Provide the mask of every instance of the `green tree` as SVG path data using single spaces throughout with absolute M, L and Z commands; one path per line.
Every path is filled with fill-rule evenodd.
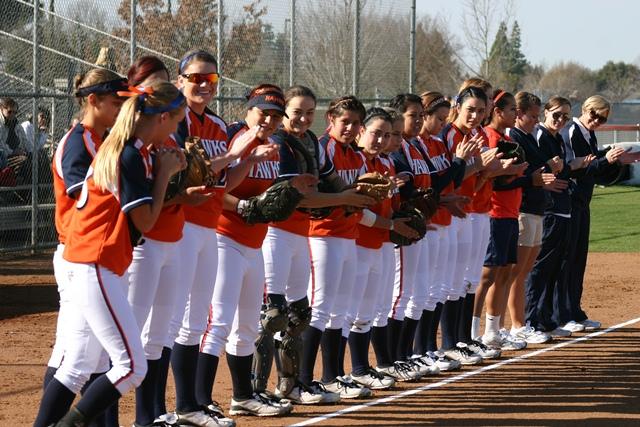
M 636 65 L 619 62 L 608 61 L 596 74 L 597 84 L 597 89 L 615 102 L 619 102 L 623 101 L 640 90 L 640 69 Z
M 524 54 L 521 49 L 522 45 L 521 40 L 521 31 L 518 22 L 515 20 L 508 42 L 506 56 L 507 75 L 506 76 L 506 87 L 514 92 L 521 89 L 523 80 L 528 71 L 529 64 Z
M 538 83 L 541 97 L 545 99 L 555 95 L 565 96 L 574 102 L 581 102 L 593 94 L 597 91 L 597 83 L 595 75 L 591 70 L 575 62 L 560 62 L 546 71 Z

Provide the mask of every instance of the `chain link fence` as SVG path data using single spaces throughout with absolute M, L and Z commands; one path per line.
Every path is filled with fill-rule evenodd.
M 312 87 L 319 99 L 315 130 L 320 133 L 325 127 L 323 115 L 331 98 L 345 94 L 355 94 L 368 105 L 385 103 L 395 94 L 412 89 L 414 76 L 415 0 L 102 0 L 37 0 L 38 8 L 34 8 L 34 0 L 0 0 L 0 98 L 11 98 L 17 102 L 17 125 L 25 131 L 24 149 L 0 154 L 0 173 L 9 160 L 14 175 L 7 177 L 0 174 L 0 252 L 38 249 L 53 246 L 58 242 L 53 220 L 54 200 L 50 165 L 57 143 L 69 128 L 78 110 L 71 94 L 75 76 L 97 65 L 125 74 L 130 63 L 140 56 L 151 54 L 161 57 L 176 78 L 179 57 L 192 48 L 204 48 L 217 56 L 222 77 L 212 108 L 229 122 L 243 118 L 246 90 L 265 81 L 287 87 L 292 84 L 303 84 Z

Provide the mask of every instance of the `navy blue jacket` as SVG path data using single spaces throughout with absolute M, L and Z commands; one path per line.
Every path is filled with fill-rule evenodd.
M 559 133 L 555 136 L 550 133 L 543 125 L 537 124 L 534 130 L 534 136 L 537 142 L 540 151 L 548 160 L 556 156 L 560 157 L 565 163 L 564 167 L 557 176 L 559 179 L 569 180 L 569 187 L 561 192 L 549 192 L 552 202 L 545 210 L 545 214 L 560 214 L 567 215 L 571 214 L 571 193 L 575 185 L 570 181 L 571 175 L 571 170 L 566 161 L 566 153 L 563 140 Z

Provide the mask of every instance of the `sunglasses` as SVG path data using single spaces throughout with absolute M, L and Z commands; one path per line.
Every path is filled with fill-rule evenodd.
M 590 113 L 590 117 L 594 120 L 601 124 L 603 124 L 607 122 L 608 118 L 605 116 L 603 116 L 598 114 L 593 110 L 591 110 Z
M 205 74 L 199 73 L 191 73 L 189 74 L 182 74 L 181 76 L 185 78 L 189 83 L 193 83 L 198 85 L 204 83 L 202 82 L 207 82 L 212 84 L 216 84 L 219 80 L 219 73 L 209 73 Z
M 570 118 L 569 114 L 565 113 L 562 113 L 557 111 L 552 113 L 552 117 L 554 121 L 568 121 Z

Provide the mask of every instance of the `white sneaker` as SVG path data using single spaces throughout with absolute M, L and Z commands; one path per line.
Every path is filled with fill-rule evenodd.
M 527 347 L 526 341 L 515 337 L 510 334 L 506 329 L 500 329 L 500 337 L 502 341 L 501 348 L 506 351 L 514 351 L 521 350 Z
M 482 363 L 483 360 L 481 356 L 473 353 L 466 348 L 453 347 L 455 348 L 448 350 L 444 351 L 444 354 L 450 359 L 456 360 L 463 365 L 474 365 Z
M 589 319 L 587 319 L 580 322 L 578 323 L 584 326 L 584 329 L 588 331 L 597 329 L 601 328 L 601 322 Z
M 337 377 L 334 381 L 324 384 L 327 391 L 339 394 L 341 399 L 352 399 L 370 397 L 372 394 L 371 390 L 366 387 L 361 386 L 355 383 L 350 378 L 346 377 Z
M 432 358 L 430 355 L 426 354 L 427 355 L 415 355 L 411 356 L 410 361 L 416 363 L 422 367 L 427 371 L 425 375 L 437 375 L 440 373 L 440 369 L 436 364 L 436 358 Z
M 572 333 L 569 331 L 560 327 L 558 327 L 548 333 L 553 337 L 570 337 Z
M 228 418 L 219 418 L 216 416 L 212 416 L 202 411 L 198 411 L 182 414 L 177 414 L 177 420 L 172 424 L 179 425 L 184 425 L 202 427 L 220 427 L 218 426 L 233 427 L 236 425 L 234 421 Z
M 388 367 L 376 367 L 377 371 L 385 375 L 392 377 L 399 382 L 406 382 L 415 381 L 422 377 L 407 364 L 402 362 L 397 362 L 392 365 Z
M 299 382 L 293 387 L 290 393 L 285 396 L 279 389 L 275 389 L 275 396 L 280 399 L 285 399 L 292 402 L 292 403 L 306 405 L 312 405 L 316 404 L 323 403 L 324 399 L 322 393 L 316 393 L 314 389 Z
M 173 425 L 177 423 L 178 417 L 176 413 L 174 412 L 168 412 L 170 413 L 163 414 L 158 417 L 154 420 L 153 425 L 163 425 L 162 423 L 166 424 L 167 425 Z
M 287 406 L 268 398 L 261 394 L 255 393 L 252 398 L 244 400 L 236 400 L 232 398 L 231 405 L 229 413 L 232 415 L 243 415 L 266 416 L 276 416 L 285 415 L 291 412 L 291 406 Z
M 340 402 L 341 398 L 339 393 L 332 392 L 326 389 L 323 383 L 317 381 L 313 381 L 310 386 L 314 393 L 321 395 L 323 399 L 321 403 L 326 403 L 328 404 Z
M 491 348 L 478 341 L 473 340 L 468 343 L 458 343 L 458 346 L 465 346 L 469 350 L 474 353 L 480 356 L 484 359 L 493 359 L 501 357 L 501 350 L 499 349 Z
M 480 341 L 481 342 L 486 346 L 493 348 L 500 349 L 502 345 L 503 340 L 500 334 L 501 333 L 485 333 L 482 337 Z
M 461 365 L 460 361 L 449 358 L 443 353 L 445 352 L 437 351 L 435 352 L 428 352 L 427 354 L 431 357 L 435 358 L 435 363 L 438 367 L 440 371 L 450 371 L 460 369 Z
M 395 384 L 395 380 L 393 377 L 385 375 L 381 373 L 370 367 L 367 370 L 365 374 L 361 375 L 351 374 L 350 377 L 355 383 L 373 390 L 384 389 L 392 388 Z
M 564 325 L 560 327 L 560 328 L 568 331 L 572 333 L 576 332 L 580 332 L 585 330 L 585 326 L 580 323 L 578 323 L 574 321 L 569 321 Z
M 524 340 L 529 344 L 540 344 L 545 343 L 551 340 L 551 336 L 544 332 L 535 330 L 532 326 L 524 326 L 520 328 L 511 328 L 510 335 L 518 339 Z

